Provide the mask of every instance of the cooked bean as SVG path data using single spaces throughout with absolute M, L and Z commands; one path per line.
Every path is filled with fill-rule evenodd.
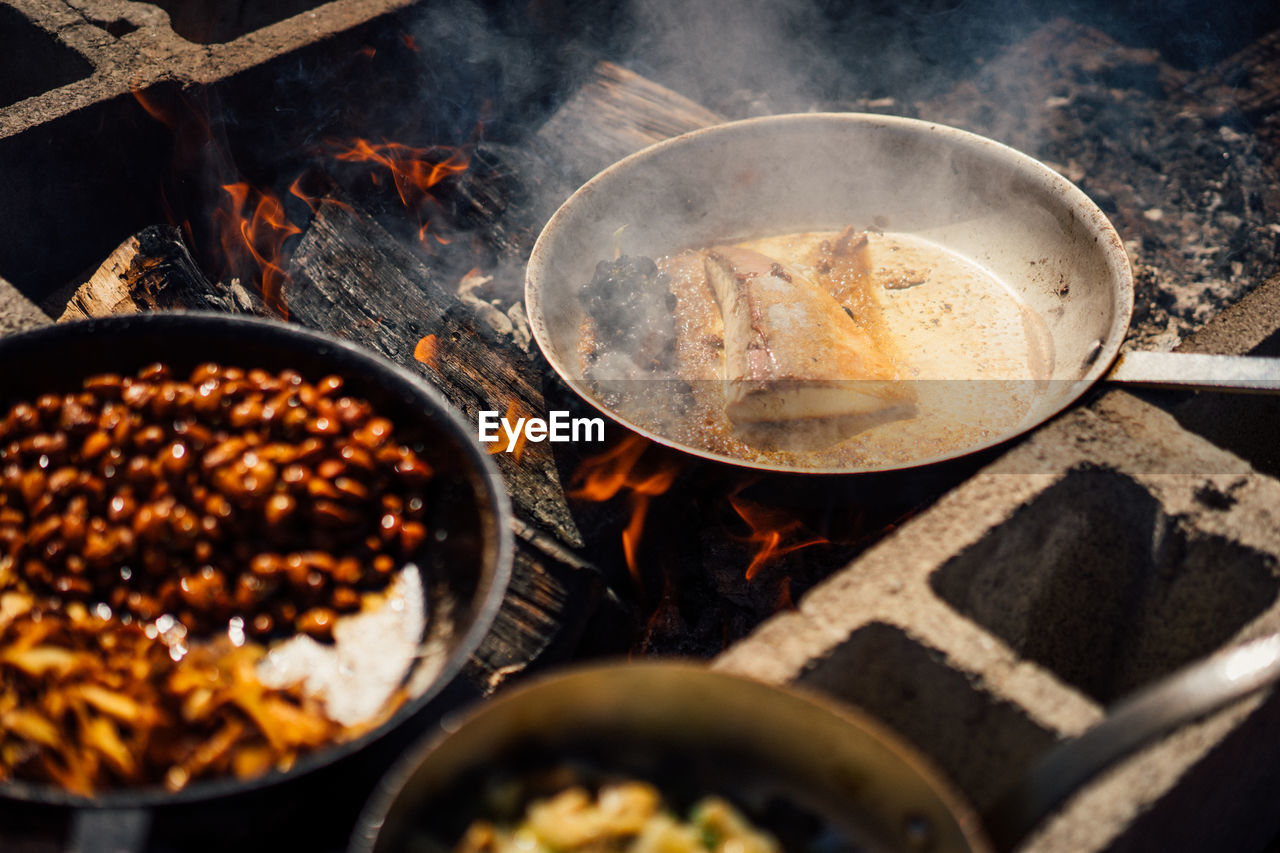
M 59 531 L 62 525 L 62 519 L 58 516 L 50 516 L 34 524 L 28 532 L 28 541 L 30 545 L 37 547 L 42 546 L 55 532 Z
M 130 489 L 126 486 L 112 497 L 108 505 L 107 518 L 113 522 L 125 521 L 133 516 L 137 506 Z
M 53 584 L 55 591 L 61 594 L 87 595 L 92 592 L 92 586 L 87 579 L 73 574 L 63 574 L 57 576 Z
M 267 523 L 273 527 L 278 527 L 288 521 L 293 515 L 296 509 L 296 499 L 285 493 L 278 493 L 271 496 L 267 501 L 264 512 Z
M 160 457 L 163 469 L 171 478 L 181 475 L 190 467 L 191 459 L 187 445 L 180 441 L 175 441 L 167 447 Z
M 317 500 L 313 507 L 312 514 L 317 523 L 333 528 L 341 528 L 353 526 L 358 520 L 358 514 L 342 504 L 327 500 Z
M 250 569 L 256 575 L 266 577 L 274 574 L 282 569 L 285 564 L 284 560 L 278 555 L 269 553 L 262 553 L 254 556 L 250 563 Z
M 391 423 L 384 418 L 376 417 L 371 419 L 355 432 L 354 437 L 359 443 L 370 449 L 380 448 L 385 444 L 392 430 Z
M 347 498 L 354 501 L 361 502 L 366 501 L 369 496 L 369 492 L 367 488 L 358 481 L 349 477 L 338 477 L 334 482 L 334 487 Z
M 40 497 L 44 494 L 47 482 L 46 474 L 41 468 L 28 469 L 22 476 L 21 483 L 21 492 L 24 500 L 29 507 L 35 504 Z
M 316 471 L 317 475 L 325 480 L 334 480 L 344 473 L 347 465 L 340 459 L 326 459 L 317 466 Z
M 371 407 L 363 401 L 358 401 L 349 397 L 341 397 L 337 402 L 337 416 L 344 426 L 350 429 L 363 425 L 371 415 Z
M 85 561 L 95 568 L 104 567 L 115 551 L 114 543 L 111 537 L 103 534 L 89 533 L 86 539 L 82 554 Z
M 36 453 L 53 456 L 62 453 L 67 448 L 67 440 L 65 434 L 58 432 L 56 433 L 44 433 L 33 436 L 30 440 L 30 449 Z
M 340 501 L 343 496 L 333 483 L 320 476 L 313 476 L 306 481 L 306 492 L 313 499 L 329 501 Z
M 346 395 L 343 378 L 330 375 L 311 385 L 294 371 L 247 370 L 207 363 L 178 380 L 164 364 L 149 365 L 132 377 L 105 373 L 88 378 L 77 393 L 47 395 L 11 406 L 0 422 L 0 544 L 20 568 L 20 581 L 36 592 L 100 601 L 121 618 L 152 619 L 167 607 L 197 632 L 216 632 L 233 613 L 255 634 L 301 629 L 326 637 L 325 620 L 359 608 L 359 589 L 377 586 L 426 540 L 420 484 L 431 470 L 411 449 L 396 442 L 390 420 L 375 414 L 368 402 Z
M 302 614 L 297 621 L 297 627 L 301 631 L 319 639 L 326 639 L 330 637 L 337 615 L 332 609 L 325 607 L 314 607 Z
M 84 539 L 88 530 L 87 523 L 87 508 L 85 499 L 81 498 L 70 504 L 61 519 L 61 535 L 72 547 L 78 547 Z
M 250 629 L 253 634 L 257 636 L 264 636 L 269 634 L 273 629 L 275 625 L 273 617 L 267 613 L 259 613 L 253 617 L 250 623 Z
M 140 410 L 148 406 L 156 393 L 156 388 L 149 384 L 136 382 L 127 386 L 122 390 L 121 397 L 124 403 L 136 410 Z
M 112 436 L 100 429 L 89 434 L 82 445 L 81 456 L 86 460 L 95 460 L 109 449 L 112 443 Z
M 341 613 L 350 612 L 359 608 L 360 604 L 360 595 L 356 590 L 348 586 L 335 586 L 331 592 L 331 600 L 333 608 Z
M 79 483 L 80 473 L 76 468 L 69 466 L 64 466 L 55 471 L 50 475 L 46 486 L 50 493 L 56 496 L 62 496 L 74 485 Z
M 124 386 L 124 379 L 120 375 L 107 373 L 91 376 L 85 379 L 83 386 L 86 390 L 94 392 L 99 398 L 111 399 L 118 395 Z
M 25 432 L 37 428 L 39 424 L 39 415 L 35 408 L 25 403 L 20 403 L 11 408 L 7 421 L 15 432 Z

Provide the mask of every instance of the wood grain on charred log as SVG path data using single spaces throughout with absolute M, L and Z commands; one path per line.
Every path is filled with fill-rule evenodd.
M 581 88 L 560 107 L 535 136 L 534 147 L 548 162 L 553 163 L 577 186 L 618 160 L 663 139 L 722 122 L 722 116 L 634 72 L 610 62 L 601 62 Z
M 541 368 L 507 336 L 501 337 L 436 281 L 430 268 L 371 219 L 343 202 L 323 201 L 292 258 L 293 281 L 284 288 L 291 320 L 364 344 L 390 359 L 422 374 L 474 423 L 481 410 L 495 410 L 504 415 L 510 406 L 525 416 L 546 414 L 540 386 Z M 569 512 L 548 443 L 529 444 L 521 454 L 497 453 L 494 457 L 508 484 L 517 513 L 572 548 L 582 544 Z M 436 336 L 430 365 L 418 362 L 413 355 L 418 342 L 427 335 Z
M 247 313 L 261 313 L 261 299 L 238 283 L 225 287 L 214 287 L 199 269 L 176 227 L 165 225 L 152 225 L 124 241 L 83 284 L 76 286 L 69 297 L 64 290 L 45 304 L 44 308 L 60 322 L 101 316 L 180 308 Z

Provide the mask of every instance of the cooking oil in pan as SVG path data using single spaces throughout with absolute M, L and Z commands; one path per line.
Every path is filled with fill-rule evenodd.
M 875 466 L 914 462 L 985 444 L 1018 429 L 1034 401 L 1037 383 L 1051 375 L 1046 334 L 1041 320 L 995 274 L 942 246 L 909 233 L 867 233 L 862 260 L 862 294 L 878 311 L 880 337 L 895 355 L 900 380 L 910 383 L 917 400 L 912 415 L 869 427 L 829 448 L 804 455 L 822 458 L 816 467 L 830 467 L 846 462 Z M 839 239 L 836 232 L 784 235 L 746 242 L 742 246 L 782 259 L 813 280 L 821 280 L 819 246 Z
M 778 235 L 736 243 L 737 247 L 757 251 L 809 279 L 841 292 L 837 298 L 874 327 L 876 340 L 892 355 L 898 381 L 909 384 L 915 405 L 891 409 L 879 417 L 854 421 L 792 421 L 748 430 L 730 422 L 724 411 L 724 324 L 704 271 L 705 246 L 658 259 L 675 297 L 677 376 L 668 399 L 651 393 L 635 407 L 615 402 L 614 409 L 629 420 L 680 444 L 740 460 L 799 469 L 889 468 L 914 464 L 984 446 L 1019 431 L 1052 368 L 1047 328 L 1006 284 L 988 270 L 934 242 L 904 232 L 857 235 L 859 258 L 852 279 L 833 284 L 829 267 L 830 247 L 846 235 L 834 231 Z

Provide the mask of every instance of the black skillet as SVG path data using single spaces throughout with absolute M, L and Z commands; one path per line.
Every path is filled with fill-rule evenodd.
M 474 439 L 474 430 L 441 395 L 419 377 L 353 344 L 284 323 L 205 313 L 157 313 L 104 318 L 45 328 L 0 340 L 0 407 L 44 393 L 74 389 L 84 376 L 107 371 L 130 372 L 161 360 L 180 373 L 206 361 L 273 370 L 292 368 L 313 381 L 330 374 L 342 375 L 350 394 L 367 399 L 395 424 L 398 438 L 416 447 L 448 490 L 435 526 L 449 533 L 423 562 L 428 624 L 452 626 L 444 640 L 449 652 L 437 676 L 380 726 L 361 737 L 308 754 L 286 772 L 272 772 L 249 780 L 221 779 L 195 782 L 176 793 L 157 788 L 109 791 L 93 797 L 75 795 L 54 786 L 17 781 L 0 784 L 0 798 L 73 809 L 70 847 L 78 853 L 113 853 L 144 849 L 154 809 L 249 794 L 288 783 L 356 753 L 399 728 L 424 727 L 439 710 L 431 703 L 453 683 L 490 628 L 507 590 L 511 563 L 510 507 L 499 473 Z

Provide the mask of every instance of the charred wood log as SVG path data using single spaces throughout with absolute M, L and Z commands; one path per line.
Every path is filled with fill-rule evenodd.
M 722 122 L 722 116 L 634 72 L 610 62 L 600 62 L 584 85 L 561 106 L 536 134 L 533 146 L 547 162 L 557 164 L 561 173 L 570 178 L 575 187 L 618 160 L 663 139 Z
M 124 241 L 84 283 L 77 286 L 69 297 L 65 291 L 52 297 L 43 307 L 60 322 L 101 316 L 183 308 L 241 313 L 262 313 L 261 297 L 236 282 L 225 288 L 213 286 L 199 269 L 176 227 L 165 225 L 152 225 Z
M 285 289 L 291 320 L 367 345 L 387 358 L 419 372 L 443 391 L 453 404 L 474 422 L 482 410 L 515 411 L 525 416 L 547 412 L 541 393 L 541 367 L 508 336 L 501 335 L 436 281 L 430 268 L 368 217 L 343 202 L 328 199 L 322 203 L 291 261 L 292 281 Z M 572 548 L 582 544 L 567 507 L 548 443 L 527 444 L 521 453 L 497 453 L 495 458 L 509 486 L 517 513 Z M 428 335 L 435 336 L 424 349 L 418 346 Z

